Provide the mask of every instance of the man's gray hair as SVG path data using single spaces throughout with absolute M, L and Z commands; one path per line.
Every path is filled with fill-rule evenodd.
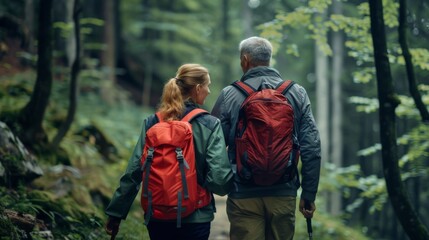
M 247 38 L 240 42 L 239 46 L 240 56 L 244 55 L 248 55 L 250 58 L 250 62 L 255 65 L 267 65 L 267 67 L 270 63 L 273 48 L 271 44 L 267 39 L 259 37 L 254 36 L 254 37 Z

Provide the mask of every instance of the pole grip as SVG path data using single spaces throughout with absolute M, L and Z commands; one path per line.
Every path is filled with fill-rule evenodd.
M 307 228 L 307 230 L 309 237 L 310 240 L 312 239 L 312 231 L 313 233 L 312 227 L 311 218 L 306 218 Z M 303 202 L 305 203 L 304 207 L 305 209 L 309 210 L 311 209 L 311 205 L 310 201 L 306 200 Z

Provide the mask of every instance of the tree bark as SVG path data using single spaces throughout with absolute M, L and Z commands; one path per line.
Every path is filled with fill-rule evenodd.
M 330 137 L 329 124 L 330 102 L 329 103 L 330 97 L 329 89 L 330 84 L 328 76 L 328 58 L 324 52 L 320 48 L 316 42 L 315 44 L 315 61 L 316 83 L 316 119 L 320 134 L 321 148 L 321 159 L 325 162 L 331 162 L 329 155 Z M 326 196 L 328 200 L 326 206 L 329 212 L 331 212 L 333 206 L 332 201 L 332 195 L 329 191 Z M 326 19 L 326 11 L 320 15 L 321 18 Z
M 248 4 L 249 1 L 247 0 L 242 0 L 242 16 L 243 22 L 242 20 L 243 26 L 243 31 L 244 38 L 250 37 L 254 35 L 253 32 L 253 19 L 252 12 Z
M 102 63 L 107 70 L 107 78 L 113 85 L 115 82 L 116 55 L 116 42 L 115 44 L 116 39 L 115 32 L 116 34 L 115 23 L 115 10 L 116 4 L 115 0 L 105 0 L 103 4 L 104 16 L 105 23 L 103 28 L 103 32 L 104 36 L 103 36 L 106 47 L 102 53 Z
M 79 15 L 81 11 L 80 7 L 79 0 L 74 0 L 73 14 L 74 28 L 74 34 L 76 42 L 75 54 L 75 58 L 72 65 L 70 83 L 70 91 L 69 100 L 70 104 L 68 110 L 66 119 L 59 129 L 56 135 L 52 141 L 51 146 L 54 150 L 57 149 L 60 143 L 69 130 L 72 123 L 73 122 L 77 107 L 78 91 L 78 75 L 80 71 L 80 55 L 81 50 L 80 33 Z
M 407 40 L 406 27 L 407 9 L 406 0 L 400 0 L 399 3 L 399 20 L 398 18 L 399 24 L 398 31 L 399 41 L 402 51 L 403 56 L 405 61 L 409 88 L 410 93 L 414 100 L 416 106 L 420 113 L 423 122 L 429 122 L 429 113 L 425 105 L 422 100 L 421 95 L 418 89 L 416 80 L 412 61 L 412 57 L 409 51 Z
M 20 133 L 20 137 L 24 144 L 28 145 L 31 149 L 34 144 L 47 143 L 48 141 L 46 134 L 43 129 L 42 123 L 49 100 L 51 91 L 52 81 L 52 0 L 40 0 L 39 5 L 39 17 L 38 46 L 37 76 L 35 86 L 30 100 L 26 106 L 21 111 L 18 117 L 18 121 L 25 130 Z
M 343 164 L 342 151 L 343 153 L 343 129 L 342 118 L 343 114 L 342 107 L 343 109 L 341 78 L 344 65 L 344 40 L 342 32 L 334 32 L 332 36 L 333 59 L 332 68 L 332 95 L 331 93 L 332 112 L 331 131 L 332 129 L 331 155 L 332 163 L 337 167 L 341 167 Z M 340 191 L 332 193 L 332 205 L 331 212 L 335 214 L 340 214 L 342 210 L 342 196 Z M 342 14 L 342 1 L 333 1 L 332 9 L 334 14 Z
M 383 18 L 383 9 L 382 0 L 369 0 L 371 23 L 371 30 L 374 52 L 374 56 L 376 71 L 379 105 L 380 138 L 382 146 L 382 156 L 383 168 L 388 194 L 394 210 L 404 230 L 410 239 L 429 239 L 429 235 L 426 228 L 422 223 L 412 206 L 402 181 L 398 161 L 398 152 L 396 140 L 396 120 L 395 109 L 398 105 L 399 101 L 395 94 L 388 58 L 384 19 Z
M 35 9 L 34 4 L 35 6 L 34 0 L 26 0 L 25 3 L 25 23 L 28 28 L 28 50 L 30 53 L 34 53 L 33 38 L 34 31 L 35 25 L 34 27 L 35 18 L 34 13 Z
M 223 77 L 222 78 L 224 82 L 223 85 L 227 85 L 232 81 L 231 76 L 232 76 L 232 72 L 231 65 L 232 67 L 231 59 L 237 59 L 233 57 L 238 56 L 230 54 L 235 52 L 236 51 L 232 51 L 230 42 L 231 36 L 230 28 L 230 24 L 229 9 L 230 9 L 229 0 L 223 0 L 222 3 L 222 19 L 221 23 L 222 35 L 222 44 L 223 54 L 221 55 L 223 59 L 222 69 L 222 73 Z

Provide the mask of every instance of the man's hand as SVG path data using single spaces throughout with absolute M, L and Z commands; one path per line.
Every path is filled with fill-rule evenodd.
M 119 230 L 119 227 L 121 220 L 120 218 L 117 218 L 109 216 L 107 222 L 105 226 L 105 229 L 107 234 L 112 236 L 112 239 L 114 239 L 117 234 Z
M 299 207 L 299 211 L 302 213 L 305 218 L 312 218 L 314 213 L 316 209 L 315 203 L 314 202 L 310 202 L 304 199 L 300 199 Z

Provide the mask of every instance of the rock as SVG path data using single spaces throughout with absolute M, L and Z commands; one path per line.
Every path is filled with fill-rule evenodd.
M 43 171 L 36 161 L 36 157 L 29 152 L 22 143 L 13 133 L 5 123 L 0 121 L 0 183 L 9 186 L 15 185 L 21 182 L 28 183 L 37 178 L 43 175 Z
M 96 126 L 96 124 L 92 124 L 92 125 L 85 126 L 84 128 L 77 132 L 76 131 L 76 135 L 79 135 L 85 137 L 89 143 L 94 144 L 100 154 L 107 160 L 111 162 L 114 162 L 117 158 L 118 150 L 109 138 L 104 132 L 101 127 Z

